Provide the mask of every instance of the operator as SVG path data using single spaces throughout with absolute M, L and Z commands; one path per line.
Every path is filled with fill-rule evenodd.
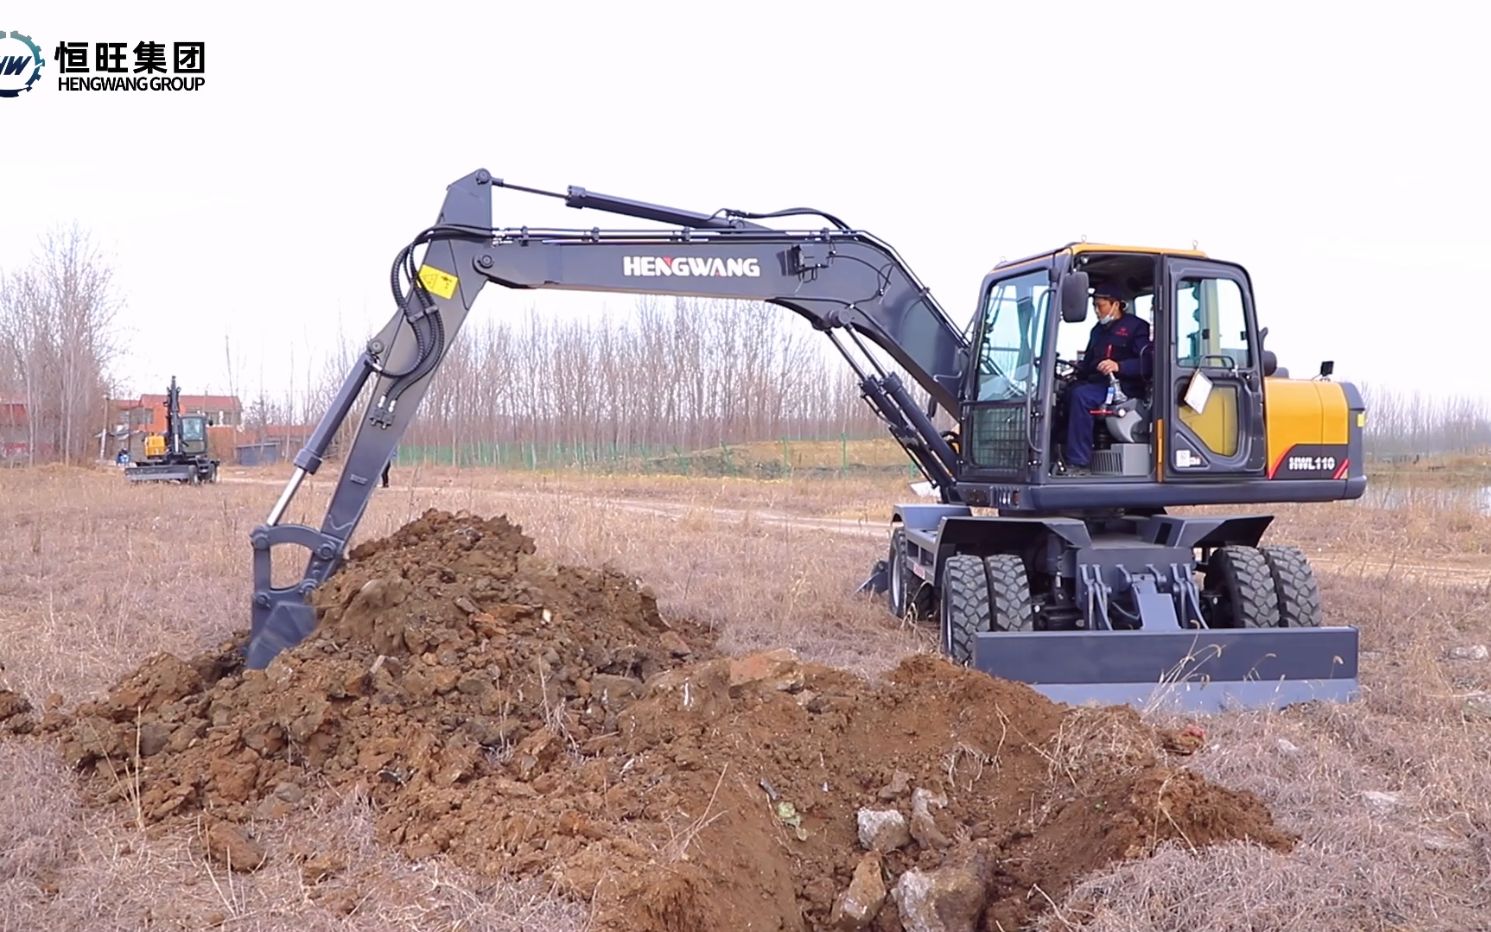
M 1096 286 L 1093 296 L 1097 319 L 1067 397 L 1066 440 L 1063 457 L 1069 474 L 1085 475 L 1090 473 L 1093 442 L 1094 417 L 1091 412 L 1104 404 L 1111 375 L 1115 374 L 1124 393 L 1130 397 L 1142 397 L 1144 382 L 1152 373 L 1153 347 L 1149 324 L 1128 312 L 1129 294 L 1115 282 Z

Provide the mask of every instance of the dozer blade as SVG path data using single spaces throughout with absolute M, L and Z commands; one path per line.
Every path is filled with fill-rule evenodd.
M 195 467 L 188 465 L 129 466 L 125 471 L 126 478 L 132 482 L 167 481 L 176 481 L 180 482 L 189 481 L 195 472 Z
M 1132 630 L 978 633 L 974 647 L 974 667 L 997 677 L 1026 683 L 1053 700 L 1074 705 L 1128 705 L 1143 709 L 1210 713 L 1230 709 L 1273 709 L 1309 701 L 1348 702 L 1357 697 L 1358 630 L 1352 627 L 1156 630 Z

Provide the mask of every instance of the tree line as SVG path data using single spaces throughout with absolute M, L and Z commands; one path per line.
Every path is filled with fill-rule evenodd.
M 29 464 L 50 461 L 77 463 L 97 458 L 100 432 L 105 421 L 110 367 L 120 350 L 115 325 L 121 309 L 109 264 L 86 232 L 75 225 L 43 234 L 29 262 L 14 270 L 0 269 L 0 403 L 0 429 L 8 451 L 25 448 L 19 457 Z
M 861 397 L 854 372 L 807 323 L 781 308 L 761 303 L 642 297 L 629 315 L 603 313 L 570 320 L 536 310 L 470 320 L 454 338 L 403 444 L 469 452 L 503 445 L 565 450 L 567 456 L 605 457 L 644 451 L 693 450 L 740 442 L 884 436 L 884 428 Z M 248 403 L 245 421 L 249 429 L 305 418 L 311 424 L 326 410 L 355 354 L 352 341 L 302 377 L 303 394 L 261 395 Z
M 568 317 L 531 309 L 469 319 L 452 343 L 404 443 L 463 452 L 526 445 L 582 458 L 698 450 L 741 442 L 886 436 L 883 425 L 866 406 L 852 370 L 808 324 L 784 309 L 758 302 L 641 297 L 629 313 Z M 0 428 L 8 450 L 25 447 L 23 462 L 86 462 L 97 456 L 112 372 L 122 348 L 117 326 L 123 308 L 109 264 L 87 234 L 75 225 L 45 233 L 27 263 L 0 272 Z M 1449 396 L 1363 384 L 1368 409 L 1367 452 L 1374 457 L 1426 455 L 1491 448 L 1491 397 Z M 243 399 L 247 430 L 299 425 L 295 443 L 325 413 L 366 336 L 361 334 L 334 341 L 317 359 L 301 359 L 286 385 Z M 919 404 L 927 396 L 907 379 Z
M 629 319 L 557 320 L 536 312 L 470 321 L 457 338 L 404 440 L 407 445 L 469 451 L 496 444 L 562 449 L 573 458 L 590 450 L 603 459 L 609 451 L 689 451 L 733 443 L 787 439 L 876 438 L 888 435 L 860 396 L 856 377 L 838 355 L 823 352 L 822 337 L 786 311 L 767 305 L 681 299 L 643 299 Z M 1491 449 L 1491 397 L 1426 393 L 1362 383 L 1367 410 L 1365 449 L 1371 458 L 1440 454 Z M 351 341 L 321 370 L 302 375 L 303 391 L 275 399 L 261 395 L 250 403 L 247 423 L 288 424 L 300 414 L 312 424 L 329 403 L 354 355 Z M 923 406 L 927 396 L 891 362 L 881 359 L 910 386 Z
M 410 426 L 409 439 L 415 443 L 525 442 L 597 449 L 675 448 L 689 450 L 733 442 L 873 434 L 880 426 L 863 401 L 847 364 L 824 353 L 823 337 L 787 311 L 766 304 L 681 299 L 641 301 L 630 319 L 618 320 L 606 315 L 578 320 L 556 320 L 531 310 L 508 321 L 486 317 L 456 344 L 430 389 L 420 421 Z
M 1368 457 L 1383 458 L 1416 455 L 1435 455 L 1491 449 L 1491 396 L 1446 395 L 1386 389 L 1367 384 L 1361 387 L 1367 412 L 1364 440 Z

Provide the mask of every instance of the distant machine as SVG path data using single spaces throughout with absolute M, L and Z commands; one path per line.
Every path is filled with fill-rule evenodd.
M 180 409 L 180 391 L 173 375 L 166 396 L 166 431 L 162 434 L 152 434 L 146 440 L 143 460 L 125 465 L 125 477 L 132 482 L 168 481 L 195 485 L 206 482 L 216 483 L 220 461 L 208 455 L 207 417 L 203 415 L 182 415 Z

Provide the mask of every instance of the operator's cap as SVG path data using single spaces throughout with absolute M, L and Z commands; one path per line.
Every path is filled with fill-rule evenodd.
M 1130 298 L 1126 289 L 1116 282 L 1105 282 L 1096 286 L 1093 291 L 1093 299 L 1104 297 L 1120 301 L 1128 302 Z

